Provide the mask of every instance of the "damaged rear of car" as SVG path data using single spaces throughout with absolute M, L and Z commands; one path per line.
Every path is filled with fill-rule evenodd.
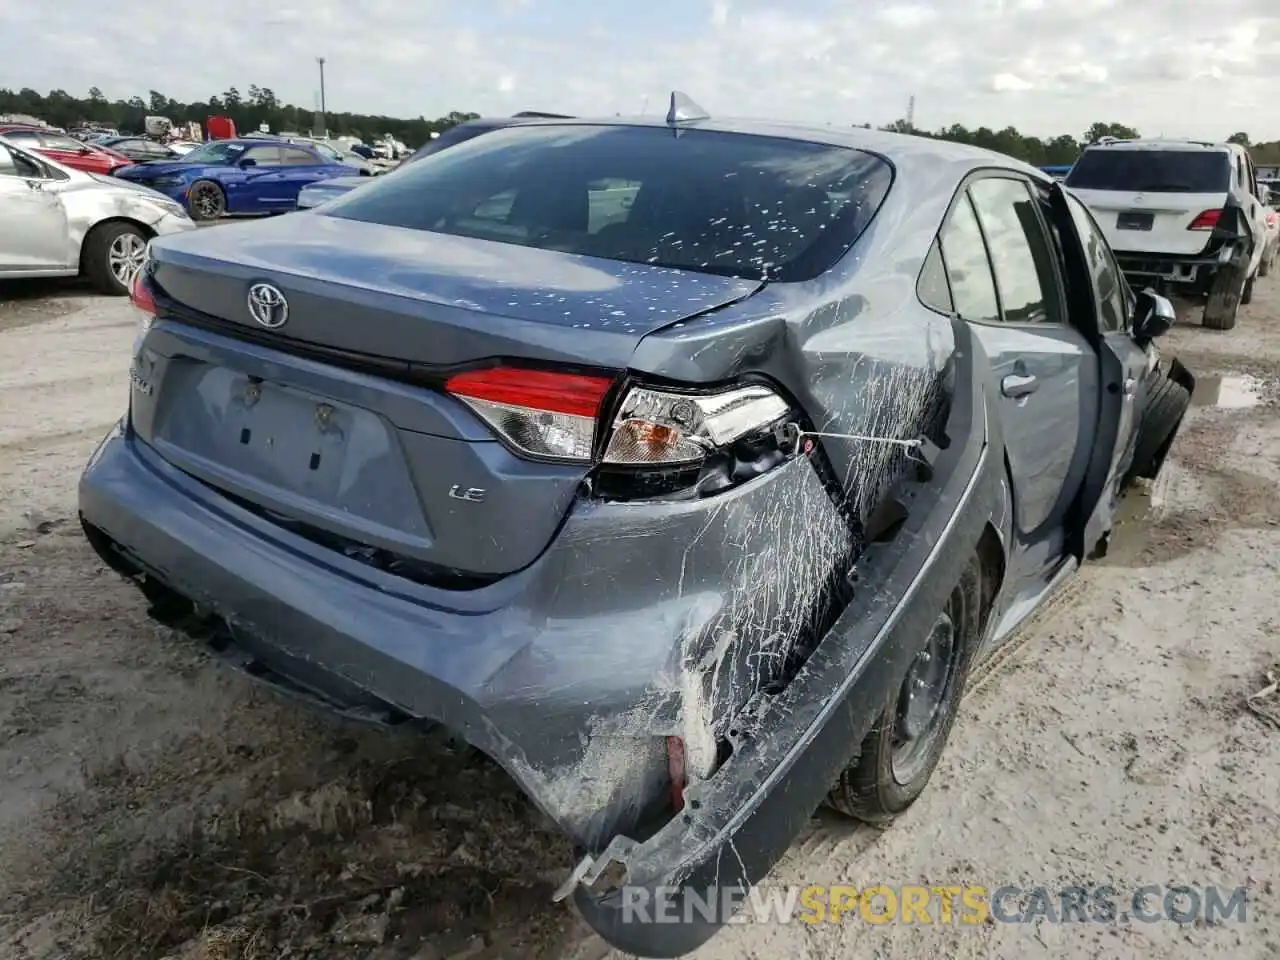
M 650 900 L 741 888 L 761 879 L 833 785 L 835 806 L 868 819 L 889 818 L 923 790 L 953 721 L 968 664 L 994 640 L 988 622 L 1014 623 L 1036 577 L 1070 573 L 1072 544 L 1105 536 L 1116 478 L 1129 474 L 1134 416 L 1104 379 L 1154 369 L 1141 345 L 1098 367 L 1105 339 L 1092 325 L 1042 368 L 1050 390 L 1096 389 L 1088 431 L 1043 435 L 1025 463 L 1037 478 L 1064 467 L 1053 495 L 1019 486 L 1023 459 L 1006 473 L 992 374 L 1018 344 L 985 343 L 963 316 L 935 236 L 961 182 L 990 155 L 881 136 L 688 121 L 674 105 L 669 122 L 535 122 L 479 137 L 309 214 L 158 242 L 133 294 L 142 314 L 128 415 L 93 455 L 80 486 L 84 531 L 105 560 L 143 587 L 156 615 L 207 638 L 214 653 L 280 688 L 366 720 L 441 724 L 491 755 L 573 840 L 583 858 L 564 889 L 609 941 L 645 955 L 677 955 L 709 937 L 724 916 L 661 926 L 629 910 L 638 891 Z M 1002 591 L 1016 514 L 1029 507 L 1075 528 L 1054 532 L 1052 562 Z M 890 788 L 851 761 L 880 717 L 896 715 Z M 925 708 L 907 705 L 903 677 Z

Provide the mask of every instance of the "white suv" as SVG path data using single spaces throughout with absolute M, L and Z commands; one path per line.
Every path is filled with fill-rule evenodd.
M 1236 144 L 1170 140 L 1120 140 L 1105 138 L 1085 148 L 1065 179 L 1065 185 L 1092 210 L 1133 287 L 1171 285 L 1177 293 L 1207 295 L 1203 324 L 1216 330 L 1234 327 L 1238 304 L 1250 302 L 1266 244 L 1266 208 L 1261 199 L 1255 169 L 1247 150 Z

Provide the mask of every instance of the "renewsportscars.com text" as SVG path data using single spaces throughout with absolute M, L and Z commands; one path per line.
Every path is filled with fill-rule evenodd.
M 743 889 L 715 887 L 702 891 L 659 888 L 622 887 L 622 921 L 630 923 L 802 923 L 811 925 L 833 923 L 978 925 L 988 923 L 1177 923 L 1246 921 L 1246 888 L 1145 885 L 1134 888 L 1096 887 L 1051 887 L 956 885 L 879 885 L 860 888 L 842 885 L 810 885 Z

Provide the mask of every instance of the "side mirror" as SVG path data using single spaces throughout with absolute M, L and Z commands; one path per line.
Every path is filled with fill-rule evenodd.
M 245 158 L 238 161 L 238 166 L 243 169 L 245 169 L 256 166 L 256 161 L 252 158 Z
M 1152 288 L 1146 288 L 1137 295 L 1133 326 L 1134 339 L 1143 346 L 1166 333 L 1176 322 L 1176 312 L 1170 300 L 1158 294 Z

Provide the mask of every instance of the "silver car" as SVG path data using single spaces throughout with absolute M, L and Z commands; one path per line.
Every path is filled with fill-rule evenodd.
M 31 277 L 67 277 L 83 275 L 105 294 L 125 295 L 139 267 L 145 260 L 149 239 L 196 228 L 181 205 L 152 190 L 113 177 L 78 171 L 27 151 L 0 136 L 0 280 Z

